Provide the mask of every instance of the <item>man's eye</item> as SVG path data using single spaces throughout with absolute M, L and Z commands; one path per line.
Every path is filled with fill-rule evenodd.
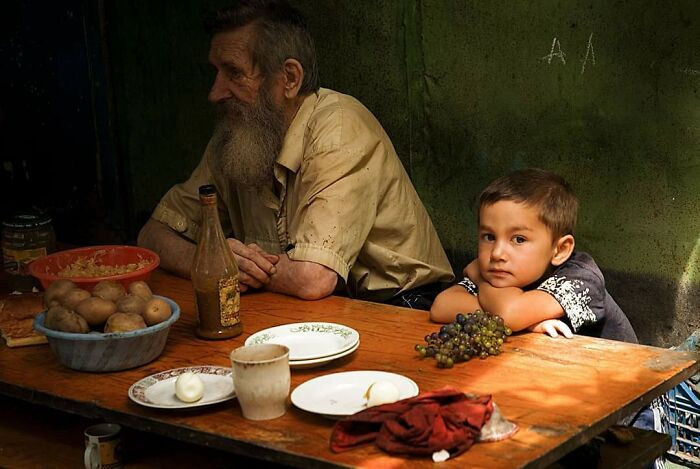
M 224 75 L 230 80 L 237 80 L 241 78 L 242 76 L 241 70 L 235 67 L 229 66 L 224 66 L 223 69 Z
M 527 241 L 526 240 L 525 237 L 521 236 L 515 236 L 513 239 L 516 244 L 522 244 Z
M 238 80 L 240 79 L 242 75 L 240 71 L 227 71 L 226 75 L 229 80 Z

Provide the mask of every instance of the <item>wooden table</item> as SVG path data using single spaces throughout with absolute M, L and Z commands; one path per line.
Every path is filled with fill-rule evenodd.
M 207 364 L 229 366 L 228 354 L 252 333 L 279 324 L 304 321 L 324 321 L 341 323 L 359 330 L 362 343 L 356 352 L 322 368 L 292 371 L 292 389 L 308 379 L 333 372 L 355 370 L 381 370 L 400 373 L 414 380 L 424 392 L 448 385 L 476 394 L 491 394 L 505 416 L 521 427 L 516 435 L 502 442 L 477 444 L 458 458 L 442 463 L 441 467 L 497 468 L 542 467 L 553 462 L 699 370 L 699 355 L 585 337 L 563 340 L 530 333 L 509 337 L 500 356 L 457 365 L 452 369 L 438 369 L 432 359 L 421 360 L 412 348 L 437 327 L 423 312 L 337 297 L 309 302 L 269 293 L 245 294 L 242 300 L 243 335 L 226 341 L 207 341 L 195 338 L 193 293 L 189 282 L 156 271 L 149 282 L 156 293 L 173 298 L 182 308 L 181 319 L 173 326 L 165 350 L 155 362 L 132 370 L 100 374 L 74 371 L 59 365 L 47 345 L 12 349 L 0 345 L 0 394 L 92 418 L 101 418 L 138 430 L 239 454 L 295 466 L 331 467 L 335 466 L 402 467 L 407 459 L 389 456 L 372 445 L 339 454 L 329 451 L 328 444 L 333 421 L 290 406 L 283 418 L 262 422 L 245 421 L 235 400 L 196 410 L 180 411 L 152 409 L 133 403 L 127 396 L 128 386 L 145 376 L 171 368 Z M 433 467 L 432 460 L 411 460 L 412 466 Z

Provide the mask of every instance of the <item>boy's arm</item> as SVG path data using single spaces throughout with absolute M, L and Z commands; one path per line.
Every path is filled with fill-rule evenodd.
M 556 299 L 546 292 L 535 290 L 524 292 L 521 288 L 513 287 L 496 288 L 482 278 L 476 259 L 464 269 L 468 276 L 477 286 L 479 290 L 479 302 L 485 311 L 501 316 L 505 324 L 514 331 L 522 330 L 547 320 L 554 319 L 564 316 L 564 310 Z M 542 330 L 538 330 L 534 332 L 549 332 Z
M 454 320 L 457 313 L 469 313 L 481 308 L 478 297 L 468 292 L 461 285 L 454 285 L 437 295 L 430 310 L 430 319 L 435 322 L 448 323 Z
M 564 311 L 561 305 L 548 293 L 538 290 L 524 291 L 516 287 L 495 288 L 485 281 L 479 284 L 479 303 L 483 306 L 484 310 L 502 317 L 505 324 L 514 331 L 519 331 L 546 320 L 555 319 L 564 316 Z

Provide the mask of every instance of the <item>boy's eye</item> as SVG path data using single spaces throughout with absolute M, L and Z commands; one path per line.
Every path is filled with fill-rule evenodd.
M 481 236 L 484 241 L 492 241 L 495 239 L 494 235 L 493 235 L 489 233 L 485 233 Z
M 515 236 L 513 239 L 513 241 L 517 244 L 521 244 L 525 242 L 527 242 L 526 241 L 525 237 L 521 236 Z

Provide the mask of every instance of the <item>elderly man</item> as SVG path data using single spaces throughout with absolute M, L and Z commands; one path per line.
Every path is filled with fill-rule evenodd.
M 242 0 L 234 7 L 220 10 L 206 22 L 211 35 L 209 60 L 216 74 L 208 99 L 220 110 L 221 118 L 199 165 L 186 182 L 176 185 L 164 196 L 139 235 L 139 244 L 160 253 L 162 268 L 188 277 L 199 230 L 200 210 L 197 193 L 199 185 L 213 184 L 218 188 L 220 220 L 239 267 L 241 291 L 260 288 L 308 299 L 320 299 L 338 290 L 358 298 L 424 308 L 430 304 L 421 303 L 424 293 L 435 293 L 441 284 L 452 281 L 453 275 L 434 228 L 386 133 L 371 113 L 354 98 L 319 87 L 314 44 L 299 12 L 281 0 Z

